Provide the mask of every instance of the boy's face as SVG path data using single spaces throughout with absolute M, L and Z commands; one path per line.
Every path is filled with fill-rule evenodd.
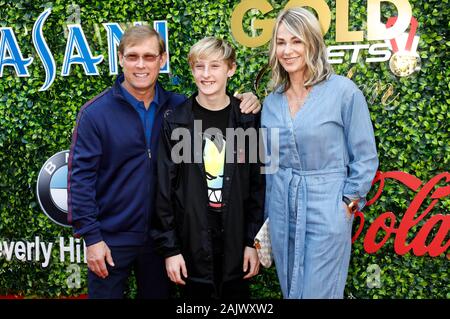
M 227 79 L 235 73 L 236 67 L 234 63 L 230 69 L 227 61 L 223 60 L 218 55 L 206 58 L 200 58 L 196 60 L 192 66 L 192 73 L 200 95 L 211 96 L 224 94 L 226 91 Z

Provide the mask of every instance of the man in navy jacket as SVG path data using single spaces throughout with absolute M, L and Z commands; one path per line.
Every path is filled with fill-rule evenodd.
M 119 61 L 124 73 L 119 76 L 113 86 L 85 104 L 79 112 L 73 135 L 69 159 L 68 186 L 68 218 L 73 227 L 75 236 L 84 238 L 87 248 L 88 278 L 88 290 L 89 298 L 123 298 L 128 278 L 133 269 L 136 276 L 138 298 L 169 298 L 169 281 L 164 268 L 164 260 L 154 253 L 149 228 L 155 205 L 156 171 L 156 154 L 162 120 L 167 111 L 185 101 L 185 96 L 164 90 L 157 82 L 160 68 L 166 63 L 167 57 L 164 43 L 158 33 L 147 26 L 136 26 L 129 29 L 123 34 L 119 47 Z M 247 92 L 241 106 L 244 112 L 257 112 L 260 108 L 259 102 L 253 94 Z

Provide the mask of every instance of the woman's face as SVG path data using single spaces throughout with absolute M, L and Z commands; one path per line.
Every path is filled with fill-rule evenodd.
M 306 54 L 305 44 L 297 37 L 292 34 L 286 27 L 282 22 L 278 28 L 276 36 L 276 55 L 282 66 L 287 72 L 291 75 L 298 73 L 303 73 L 305 69 L 305 52 Z

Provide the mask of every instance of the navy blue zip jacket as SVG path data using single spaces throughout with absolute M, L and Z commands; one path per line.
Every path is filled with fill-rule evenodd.
M 156 155 L 162 119 L 167 111 L 186 100 L 185 96 L 166 91 L 157 83 L 156 87 L 160 102 L 156 110 L 149 149 L 146 144 L 143 125 L 137 111 L 123 97 L 120 85 L 124 78 L 120 75 L 113 86 L 88 102 L 81 108 L 73 134 L 68 166 L 68 221 L 72 224 L 76 238 L 83 236 L 87 246 L 91 245 L 103 240 L 110 246 L 129 246 L 142 245 L 148 242 L 151 217 L 154 207 L 156 183 Z

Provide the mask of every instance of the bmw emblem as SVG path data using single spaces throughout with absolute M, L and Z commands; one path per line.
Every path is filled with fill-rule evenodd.
M 67 183 L 68 165 L 69 151 L 67 150 L 55 154 L 47 160 L 40 170 L 37 181 L 37 195 L 38 201 L 43 212 L 54 222 L 62 226 L 69 226 L 67 218 L 68 209 L 67 206 Z

